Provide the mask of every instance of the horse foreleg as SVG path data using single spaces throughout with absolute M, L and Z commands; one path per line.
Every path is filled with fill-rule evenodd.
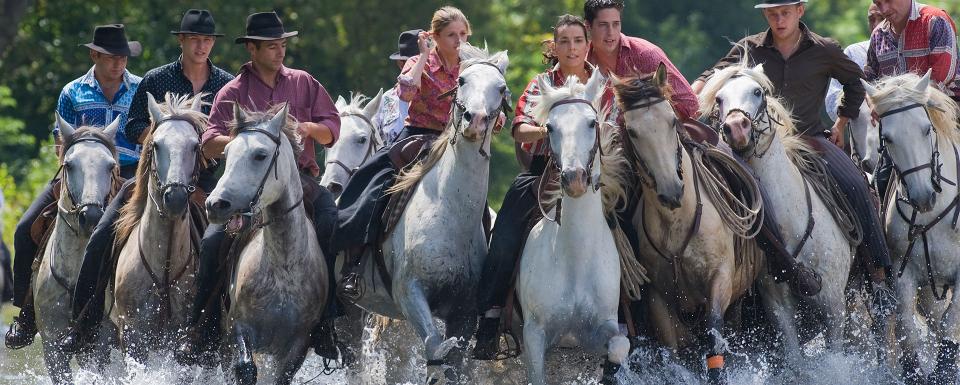
M 603 374 L 600 383 L 604 385 L 612 385 L 617 383 L 615 375 L 626 361 L 630 348 L 630 342 L 620 331 L 616 318 L 606 321 L 601 325 L 598 331 L 602 341 L 606 342 L 607 351 L 606 360 L 603 365 Z
M 470 372 L 464 369 L 465 357 L 465 351 L 469 345 L 469 341 L 476 330 L 477 324 L 476 310 L 466 309 L 453 310 L 454 314 L 445 320 L 446 329 L 445 336 L 448 340 L 454 340 L 458 341 L 457 345 L 448 352 L 445 359 L 446 364 L 452 366 L 454 374 L 458 382 L 463 382 L 472 383 L 471 378 L 462 378 Z
M 546 380 L 544 370 L 547 345 L 547 341 L 544 328 L 535 320 L 531 318 L 524 324 L 523 331 L 523 341 L 524 345 L 523 356 L 523 360 L 526 367 L 528 378 L 527 382 L 533 385 L 546 385 Z
M 922 371 L 919 364 L 918 352 L 920 337 L 920 333 L 914 319 L 917 309 L 917 282 L 914 276 L 914 271 L 913 267 L 908 267 L 896 283 L 896 291 L 898 302 L 897 333 L 901 343 L 902 354 L 899 359 L 903 372 L 903 379 L 908 384 L 920 384 L 924 382 Z
M 44 360 L 47 368 L 48 374 L 53 384 L 72 384 L 72 374 L 69 362 L 71 357 L 63 352 L 56 344 L 55 339 L 43 338 L 43 344 Z
M 842 287 L 826 285 L 819 295 L 820 299 L 819 303 L 822 311 L 825 316 L 827 327 L 825 333 L 827 347 L 836 352 L 841 351 L 843 347 L 843 335 L 846 312 L 845 295 Z
M 940 329 L 940 333 L 934 334 L 940 337 L 938 347 L 937 363 L 935 369 L 931 374 L 928 381 L 932 385 L 937 385 L 956 384 L 958 375 L 957 370 L 957 360 L 960 337 L 960 305 L 960 296 L 953 295 L 942 319 L 942 324 Z
M 280 371 L 275 382 L 276 385 L 288 385 L 292 383 L 295 376 L 301 367 L 304 361 L 308 351 L 308 339 L 304 338 L 296 342 L 294 346 L 291 347 L 290 351 L 277 365 Z
M 728 349 L 727 342 L 722 336 L 724 315 L 732 300 L 732 281 L 729 273 L 725 271 L 714 276 L 711 287 L 709 309 L 707 316 L 707 330 L 708 346 L 707 359 L 708 379 L 711 384 L 726 384 L 726 379 L 724 373 L 724 356 Z
M 779 333 L 786 362 L 795 364 L 799 361 L 800 351 L 799 337 L 795 321 L 795 317 L 797 313 L 797 306 L 796 301 L 786 284 L 778 284 L 773 281 L 772 277 L 766 275 L 760 278 L 763 291 L 760 296 L 767 312 L 775 321 L 779 329 Z
M 433 320 L 432 314 L 424 292 L 417 281 L 411 279 L 397 294 L 398 304 L 402 313 L 424 344 L 428 375 L 428 383 L 441 380 L 435 372 L 443 372 L 442 367 L 446 355 L 457 343 L 456 339 L 443 340 Z
M 644 300 L 649 308 L 649 314 L 658 339 L 661 344 L 670 349 L 672 353 L 676 353 L 679 347 L 678 326 L 676 321 L 675 314 L 670 306 L 661 294 L 655 290 L 651 290 Z
M 258 371 L 252 355 L 250 347 L 247 340 L 249 337 L 244 334 L 244 328 L 236 324 L 233 326 L 234 348 L 235 349 L 234 356 L 236 361 L 233 364 L 233 371 L 236 379 L 236 383 L 240 385 L 255 385 L 257 381 Z

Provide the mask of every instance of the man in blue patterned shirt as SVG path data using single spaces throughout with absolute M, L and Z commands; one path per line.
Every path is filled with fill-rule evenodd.
M 129 108 L 141 78 L 126 71 L 127 58 L 131 56 L 138 56 L 142 49 L 139 42 L 126 40 L 123 24 L 102 25 L 95 28 L 93 42 L 82 45 L 90 49 L 89 55 L 94 64 L 88 72 L 64 87 L 59 98 L 57 111 L 64 120 L 73 125 L 105 126 L 120 116 L 120 127 L 116 137 L 121 177 L 133 177 L 140 151 L 137 146 L 127 141 L 123 134 Z M 46 206 L 54 202 L 52 182 L 40 194 L 22 216 L 14 233 L 14 247 L 16 258 L 14 264 L 14 305 L 21 307 L 20 315 L 16 317 L 5 337 L 5 345 L 11 349 L 18 349 L 31 344 L 36 333 L 32 296 L 28 296 L 31 285 L 32 266 L 39 247 L 30 236 L 30 228 Z M 54 126 L 54 135 L 59 146 L 58 126 Z

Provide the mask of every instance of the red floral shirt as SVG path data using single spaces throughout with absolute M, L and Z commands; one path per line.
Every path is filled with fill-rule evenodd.
M 448 122 L 451 105 L 453 101 L 453 94 L 439 99 L 439 95 L 458 87 L 459 63 L 449 68 L 443 65 L 438 53 L 434 49 L 429 55 L 421 76 L 419 89 L 413 84 L 414 80 L 409 74 L 421 56 L 415 56 L 408 59 L 398 78 L 398 95 L 401 100 L 410 103 L 405 125 L 441 131 L 445 128 Z

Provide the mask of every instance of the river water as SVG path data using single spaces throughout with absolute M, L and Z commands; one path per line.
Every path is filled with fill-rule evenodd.
M 779 354 L 773 355 L 742 346 L 731 347 L 732 354 L 727 355 L 729 384 L 756 384 L 850 384 L 855 385 L 902 384 L 888 369 L 878 365 L 869 349 L 848 348 L 843 352 L 829 352 L 824 350 L 822 338 L 813 340 L 804 347 L 804 358 L 798 363 L 784 367 L 774 363 Z M 323 375 L 321 361 L 311 352 L 293 384 L 422 384 L 421 378 L 425 375 L 422 347 L 405 324 L 398 323 L 382 333 L 378 342 L 365 341 L 362 373 L 337 372 L 331 375 Z M 215 384 L 226 383 L 220 372 L 202 372 L 194 368 L 184 368 L 174 363 L 171 357 L 152 357 L 145 366 L 124 358 L 117 352 L 112 352 L 112 363 L 100 374 L 80 370 L 74 373 L 77 385 L 110 384 L 153 385 L 180 384 L 185 378 L 199 384 Z M 632 353 L 629 364 L 618 373 L 621 384 L 658 385 L 670 384 L 702 384 L 701 370 L 690 370 L 691 364 L 683 365 L 660 349 L 648 347 L 638 349 Z M 0 384 L 34 385 L 49 384 L 38 341 L 30 347 L 15 351 L 0 348 Z M 578 352 L 562 350 L 553 355 L 548 370 L 550 383 L 567 384 L 594 384 L 599 377 L 599 357 L 588 357 Z M 518 358 L 495 363 L 471 362 L 469 370 L 475 384 L 519 385 L 525 383 L 525 372 Z M 9 306 L 4 313 L 3 332 L 7 329 L 11 311 Z M 922 365 L 928 372 L 932 364 L 928 358 Z M 925 356 L 933 356 L 929 350 Z

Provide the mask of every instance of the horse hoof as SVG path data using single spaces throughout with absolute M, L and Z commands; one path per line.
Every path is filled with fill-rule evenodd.
M 428 368 L 428 372 L 427 385 L 441 385 L 457 383 L 458 377 L 453 368 L 447 365 L 430 365 Z
M 603 366 L 603 372 L 602 377 L 599 384 L 604 385 L 614 385 L 619 384 L 615 376 L 620 369 L 621 365 L 610 362 L 606 360 Z
M 235 366 L 235 371 L 238 384 L 243 385 L 255 385 L 257 380 L 257 368 L 255 364 L 250 361 L 239 363 Z

